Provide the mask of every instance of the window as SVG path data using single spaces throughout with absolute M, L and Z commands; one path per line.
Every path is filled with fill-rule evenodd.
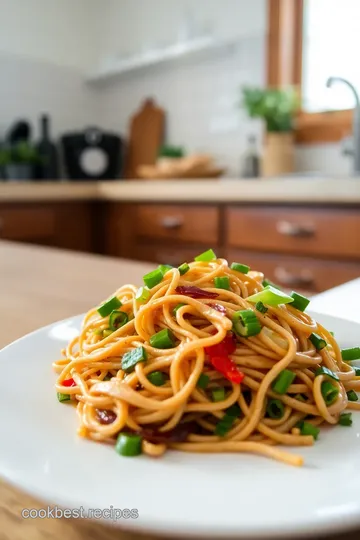
M 341 84 L 336 84 L 330 89 L 326 89 L 326 81 L 331 76 L 343 77 L 353 83 L 355 87 L 360 88 L 360 70 L 356 52 L 360 50 L 360 34 L 359 30 L 360 12 L 360 0 L 304 0 L 303 16 L 302 102 L 304 111 L 311 112 L 322 112 L 330 110 L 343 110 L 353 108 L 355 104 L 354 97 L 349 88 Z
M 268 82 L 269 86 L 297 85 L 301 91 L 302 109 L 298 117 L 296 133 L 297 141 L 301 143 L 314 143 L 338 141 L 351 132 L 354 97 L 350 89 L 341 83 L 335 84 L 330 88 L 326 88 L 326 81 L 331 76 L 347 78 L 360 91 L 360 71 L 358 67 L 357 52 L 360 48 L 359 22 L 360 18 L 360 0 L 268 0 L 268 18 L 269 22 L 268 43 Z

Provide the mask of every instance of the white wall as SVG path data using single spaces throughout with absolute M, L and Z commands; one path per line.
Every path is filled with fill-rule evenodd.
M 48 113 L 52 120 L 52 131 L 55 136 L 69 130 L 80 129 L 89 124 L 98 122 L 97 96 L 84 84 L 84 74 L 93 64 L 101 33 L 97 32 L 97 22 L 107 0 L 0 0 L 0 140 L 4 137 L 12 123 L 20 118 L 30 121 L 33 128 L 34 139 L 38 137 L 38 120 L 41 113 Z
M 0 0 L 0 20 L 1 24 L 0 39 L 0 52 L 17 55 L 33 59 L 48 61 L 52 64 L 70 66 L 82 69 L 87 68 L 92 64 L 98 45 L 99 32 L 96 31 L 98 19 L 106 0 Z
M 169 66 L 134 74 L 124 79 L 111 82 L 101 89 L 101 120 L 106 127 L 126 132 L 130 116 L 136 111 L 145 97 L 152 96 L 167 113 L 167 142 L 184 146 L 190 151 L 203 151 L 212 153 L 227 167 L 229 176 L 239 174 L 240 160 L 248 134 L 255 133 L 260 138 L 260 125 L 249 121 L 239 107 L 241 85 L 247 83 L 263 85 L 265 81 L 266 0 L 182 0 L 120 0 L 110 0 L 110 5 L 102 21 L 103 35 L 101 50 L 103 55 L 136 52 L 147 46 L 165 45 L 177 41 L 181 28 L 184 14 L 191 5 L 197 27 L 210 30 L 218 37 L 237 40 L 238 47 L 235 53 L 215 54 L 200 62 L 190 62 L 186 65 Z

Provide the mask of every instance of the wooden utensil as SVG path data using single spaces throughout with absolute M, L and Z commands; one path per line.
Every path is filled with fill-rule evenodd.
M 159 150 L 163 142 L 165 123 L 165 111 L 158 107 L 153 99 L 147 98 L 144 102 L 137 113 L 131 118 L 130 125 L 130 130 L 125 171 L 125 178 L 130 179 L 135 179 L 139 178 L 138 172 L 138 167 L 144 165 L 154 165 L 157 159 Z

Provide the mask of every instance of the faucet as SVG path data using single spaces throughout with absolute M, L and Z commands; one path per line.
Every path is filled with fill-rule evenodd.
M 354 159 L 353 164 L 353 175 L 360 175 L 360 100 L 357 91 L 352 83 L 345 79 L 341 77 L 328 77 L 326 84 L 327 88 L 331 88 L 333 84 L 339 82 L 344 84 L 348 86 L 352 92 L 354 96 L 355 100 L 355 106 L 353 116 L 353 147 L 352 151 L 346 153 L 352 154 Z

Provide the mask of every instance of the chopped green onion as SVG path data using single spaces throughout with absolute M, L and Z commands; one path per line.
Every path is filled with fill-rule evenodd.
M 210 379 L 210 377 L 202 373 L 202 375 L 201 373 L 197 382 L 197 387 L 201 388 L 201 389 L 205 390 L 209 383 Z
M 109 336 L 113 333 L 113 329 L 112 331 L 109 327 L 108 329 L 104 329 L 103 332 L 103 338 L 105 338 Z
M 262 283 L 263 287 L 265 287 L 270 286 L 275 288 L 279 290 L 282 290 L 280 286 L 277 285 L 271 281 L 267 279 L 264 279 Z
M 122 304 L 119 299 L 115 296 L 105 302 L 97 308 L 98 313 L 103 317 L 109 316 L 111 312 L 117 309 L 122 306 Z
M 351 390 L 347 392 L 347 394 L 348 400 L 354 402 L 359 400 L 357 393 L 353 390 Z
M 151 336 L 150 341 L 151 346 L 158 349 L 166 349 L 173 348 L 175 343 L 175 338 L 173 334 L 170 330 L 166 328 Z
M 328 382 L 327 380 L 322 382 L 321 387 L 321 392 L 324 399 L 325 404 L 328 406 L 332 405 L 336 400 L 338 396 L 339 392 L 339 391 L 338 387 L 334 385 L 329 381 Z
M 164 274 L 163 272 L 159 267 L 151 272 L 143 276 L 143 279 L 146 286 L 150 289 L 151 289 L 157 285 L 162 281 Z
M 64 402 L 69 401 L 71 400 L 71 396 L 69 394 L 59 393 L 58 391 L 57 396 L 59 402 Z
M 211 249 L 208 250 L 195 257 L 194 260 L 198 262 L 209 262 L 217 259 L 217 257 L 213 250 Z
M 167 379 L 163 372 L 159 371 L 155 371 L 153 372 L 148 374 L 147 377 L 150 382 L 155 386 L 160 386 L 164 385 Z
M 341 350 L 342 358 L 345 361 L 350 361 L 360 359 L 360 347 L 354 347 L 352 348 L 343 349 Z
M 94 335 L 103 336 L 103 329 L 99 328 L 97 328 L 93 330 L 93 333 Z
M 235 417 L 236 418 L 241 416 L 241 409 L 238 403 L 235 403 L 226 410 L 226 414 L 229 416 Z
M 168 271 L 173 269 L 173 266 L 164 264 L 160 265 L 159 265 L 158 269 L 160 269 L 164 276 Z
M 215 277 L 214 280 L 215 287 L 221 289 L 230 290 L 230 282 L 229 277 L 225 276 L 226 277 Z
M 279 400 L 277 399 L 270 399 L 267 404 L 266 410 L 269 417 L 273 419 L 279 419 L 283 417 L 284 416 L 285 408 L 284 404 Z
M 329 331 L 330 335 L 332 335 L 334 338 L 335 335 L 333 331 Z
M 145 286 L 144 287 L 140 287 L 137 291 L 135 297 L 136 301 L 140 303 L 144 303 L 148 301 L 149 299 L 151 294 L 149 288 Z
M 181 303 L 177 304 L 173 309 L 173 315 L 176 316 L 177 311 L 182 307 L 186 305 L 187 304 Z
M 272 385 L 272 388 L 276 393 L 281 394 L 285 394 L 290 386 L 293 382 L 296 376 L 297 375 L 293 372 L 289 370 L 286 369 L 280 372 L 280 373 L 275 380 Z
M 137 363 L 147 361 L 147 354 L 145 349 L 142 345 L 124 354 L 122 361 L 122 370 L 128 373 L 133 371 Z
M 233 262 L 230 267 L 233 270 L 237 271 L 241 273 L 246 274 L 249 272 L 250 268 L 249 266 L 239 263 Z
M 186 263 L 181 264 L 178 268 L 180 275 L 183 275 L 187 273 L 190 269 L 190 266 Z
M 215 428 L 214 434 L 221 437 L 225 436 L 230 430 L 235 422 L 236 418 L 235 416 L 231 416 L 226 413 L 217 424 Z
M 269 285 L 261 291 L 250 296 L 245 299 L 249 302 L 254 303 L 261 302 L 268 305 L 273 306 L 277 306 L 281 304 L 285 304 L 293 302 L 293 298 L 280 290 L 277 289 L 270 285 Z
M 260 301 L 255 304 L 255 309 L 261 313 L 263 314 L 267 312 L 268 310 L 268 308 L 263 304 L 264 303 Z
M 103 381 L 107 381 L 111 380 L 113 376 L 111 374 L 107 374 L 104 378 Z
M 340 425 L 350 427 L 352 424 L 352 413 L 342 413 L 339 418 L 339 422 L 338 422 Z
M 355 375 L 356 377 L 360 377 L 360 368 L 354 367 Z
M 319 351 L 326 347 L 327 345 L 326 341 L 320 336 L 318 334 L 314 333 L 312 333 L 309 337 L 309 339 L 318 351 Z
M 328 368 L 324 366 L 320 366 L 322 367 L 317 368 L 315 372 L 315 376 L 324 375 L 325 375 L 337 381 L 339 381 L 339 378 L 337 374 Z
M 132 457 L 140 455 L 142 452 L 142 438 L 140 435 L 127 433 L 120 433 L 117 440 L 115 447 L 116 452 L 120 455 L 128 457 Z
M 109 326 L 112 331 L 114 331 L 123 326 L 128 322 L 129 318 L 127 314 L 127 313 L 120 311 L 115 310 L 110 314 L 109 321 Z
M 300 429 L 301 435 L 309 435 L 313 436 L 313 437 L 316 441 L 320 432 L 320 428 L 319 428 L 308 422 L 304 421 L 300 421 L 297 425 Z
M 223 401 L 225 398 L 225 390 L 222 386 L 221 388 L 216 388 L 212 390 L 212 398 L 214 402 Z
M 289 295 L 293 298 L 292 308 L 293 307 L 298 310 L 304 312 L 310 302 L 310 300 L 304 296 L 294 291 Z
M 248 309 L 249 310 L 241 310 L 234 313 L 232 321 L 233 321 L 233 327 L 236 333 L 237 334 L 243 337 L 248 337 L 256 335 L 260 333 L 262 327 L 256 315 L 252 310 Z

